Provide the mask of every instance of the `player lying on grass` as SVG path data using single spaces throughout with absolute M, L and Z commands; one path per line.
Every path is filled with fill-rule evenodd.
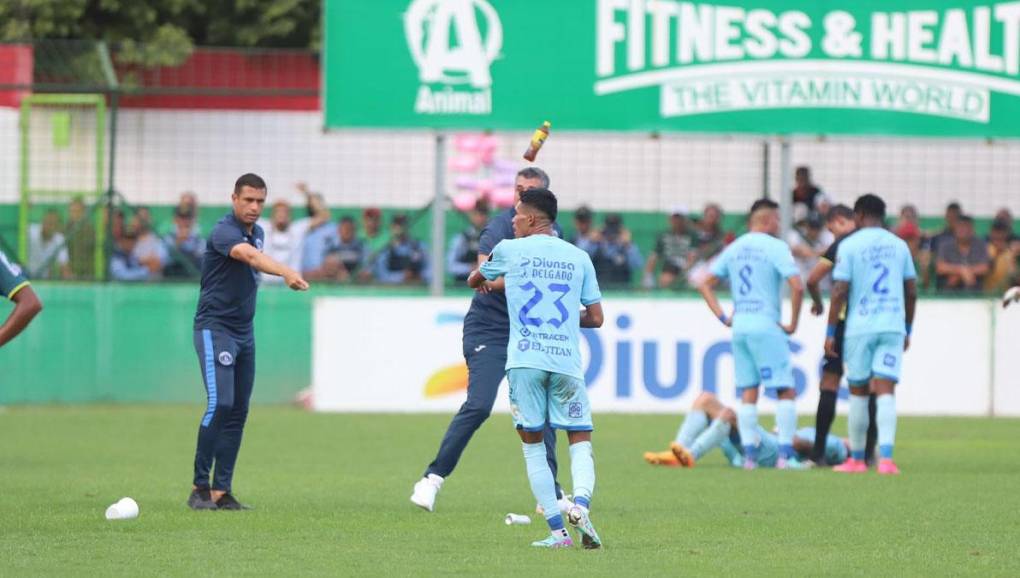
M 573 546 L 558 506 L 554 478 L 547 459 L 544 432 L 550 427 L 567 431 L 570 446 L 571 476 L 574 486 L 574 504 L 567 513 L 567 519 L 581 534 L 582 545 L 589 549 L 598 548 L 601 542 L 589 518 L 589 507 L 595 483 L 595 473 L 591 440 L 593 425 L 580 354 L 580 327 L 597 328 L 603 324 L 601 295 L 591 260 L 586 252 L 553 235 L 558 210 L 556 197 L 548 189 L 530 189 L 521 194 L 512 223 L 516 239 L 501 241 L 493 250 L 488 261 L 470 275 L 468 285 L 479 291 L 489 290 L 488 282 L 504 279 L 510 326 L 510 338 L 506 367 L 512 416 L 520 438 L 531 488 L 544 513 L 552 535 L 531 545 L 538 547 L 559 548 Z
M 742 468 L 744 460 L 743 446 L 737 428 L 737 417 L 734 410 L 722 404 L 714 394 L 705 391 L 696 398 L 677 434 L 675 441 L 670 444 L 670 450 L 659 452 L 646 452 L 643 457 L 649 464 L 691 468 L 702 458 L 716 448 L 720 448 L 732 466 Z M 759 467 L 776 467 L 779 455 L 779 442 L 775 435 L 758 426 L 759 443 L 756 460 Z M 842 464 L 849 454 L 846 441 L 830 434 L 826 439 L 824 459 L 828 465 Z M 806 460 L 813 449 L 815 434 L 814 428 L 801 428 L 795 432 L 793 443 L 794 450 L 802 460 Z

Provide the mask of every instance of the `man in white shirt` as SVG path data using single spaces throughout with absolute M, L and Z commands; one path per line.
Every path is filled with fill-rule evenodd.
M 292 222 L 292 212 L 290 204 L 283 199 L 273 204 L 270 220 L 259 222 L 265 233 L 263 252 L 275 260 L 296 270 L 300 270 L 303 242 L 311 220 L 303 219 L 297 222 Z M 261 283 L 270 284 L 282 284 L 284 278 L 272 275 L 261 274 Z
M 60 232 L 61 228 L 60 214 L 52 208 L 46 212 L 41 223 L 31 224 L 29 228 L 29 277 L 34 279 L 65 278 L 70 276 L 69 258 L 64 235 Z

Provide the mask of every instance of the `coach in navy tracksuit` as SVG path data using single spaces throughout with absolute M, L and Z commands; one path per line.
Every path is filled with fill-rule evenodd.
M 428 511 L 433 511 L 435 498 L 445 478 L 451 474 L 474 433 L 490 415 L 501 383 L 506 373 L 507 347 L 510 333 L 506 298 L 502 291 L 476 293 L 464 321 L 463 334 L 463 351 L 468 367 L 469 381 L 466 400 L 452 420 L 442 440 L 438 453 L 426 470 L 423 478 L 415 484 L 411 502 Z M 514 238 L 512 222 L 515 211 L 512 207 L 490 220 L 481 234 L 478 251 L 479 263 L 483 262 L 500 241 Z M 515 185 L 517 194 L 532 188 L 548 188 L 549 180 L 544 171 L 536 168 L 525 168 L 517 174 Z M 549 464 L 555 479 L 557 469 L 555 454 L 555 431 L 547 429 L 545 439 Z M 563 494 L 557 484 L 558 497 Z
M 282 276 L 289 288 L 306 291 L 308 285 L 297 272 L 262 253 L 264 232 L 256 223 L 261 215 L 267 195 L 266 184 L 259 176 L 249 173 L 240 177 L 236 182 L 232 196 L 233 211 L 221 219 L 213 229 L 207 242 L 202 267 L 201 290 L 194 322 L 194 341 L 208 397 L 207 408 L 200 425 L 194 467 L 193 490 L 188 500 L 189 507 L 198 510 L 216 509 L 231 510 L 245 509 L 231 494 L 232 476 L 242 437 L 255 377 L 255 349 L 253 328 L 259 272 Z M 210 472 L 215 466 L 214 476 L 210 481 Z

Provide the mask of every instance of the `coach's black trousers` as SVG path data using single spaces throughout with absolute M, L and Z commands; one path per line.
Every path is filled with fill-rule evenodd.
M 506 345 L 490 345 L 465 341 L 464 346 L 464 356 L 467 363 L 469 381 L 466 400 L 452 420 L 443 438 L 436 458 L 427 468 L 425 475 L 435 474 L 445 478 L 453 472 L 464 450 L 475 432 L 490 415 L 498 393 L 500 383 L 505 376 L 507 357 Z M 554 430 L 546 428 L 545 437 L 548 462 L 555 480 L 557 473 L 557 464 L 555 452 L 556 439 Z M 557 493 L 561 493 L 557 483 Z M 508 425 L 507 430 L 513 431 Z
M 232 477 L 240 446 L 255 377 L 255 356 L 254 335 L 238 336 L 221 331 L 204 329 L 194 331 L 194 342 L 207 393 L 207 406 L 199 428 L 194 468 L 194 482 L 195 487 L 226 491 L 231 491 Z M 210 485 L 210 471 L 215 467 L 214 476 Z

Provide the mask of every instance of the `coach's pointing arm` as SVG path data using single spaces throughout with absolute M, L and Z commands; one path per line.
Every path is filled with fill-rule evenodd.
M 247 243 L 239 243 L 230 249 L 230 257 L 245 263 L 261 272 L 282 277 L 291 289 L 302 291 L 309 289 L 309 285 L 298 272 L 259 251 L 253 246 Z

